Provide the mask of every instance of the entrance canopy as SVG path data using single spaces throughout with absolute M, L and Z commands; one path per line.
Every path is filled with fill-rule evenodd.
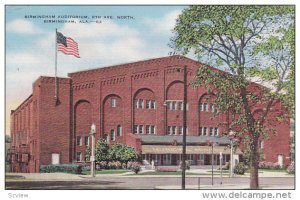
M 182 154 L 182 146 L 162 145 L 142 145 L 142 154 Z M 212 147 L 210 146 L 187 146 L 186 149 L 186 154 L 211 154 L 212 152 Z M 214 146 L 213 151 L 214 154 L 218 154 L 221 152 L 224 154 L 230 154 L 230 147 L 226 146 Z M 234 154 L 242 154 L 241 150 L 237 148 L 235 152 L 234 150 Z

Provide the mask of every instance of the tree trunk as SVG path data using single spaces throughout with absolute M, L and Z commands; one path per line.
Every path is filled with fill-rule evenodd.
M 258 147 L 258 138 L 256 137 L 253 138 L 253 143 L 250 149 L 251 149 L 251 154 L 250 159 L 251 157 L 250 164 L 250 189 L 259 189 L 258 169 L 258 159 L 259 161 L 257 149 Z

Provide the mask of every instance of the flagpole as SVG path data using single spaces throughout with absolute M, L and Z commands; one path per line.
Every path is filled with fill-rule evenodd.
M 55 97 L 56 103 L 57 105 L 58 97 L 58 87 L 57 72 L 57 27 L 55 30 Z

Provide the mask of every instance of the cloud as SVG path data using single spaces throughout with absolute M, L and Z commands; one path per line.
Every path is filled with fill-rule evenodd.
M 123 25 L 119 25 L 110 21 L 104 21 L 100 24 L 95 23 L 77 24 L 66 24 L 61 30 L 61 32 L 70 35 L 75 38 L 89 40 L 89 41 L 95 39 L 99 40 L 100 39 L 106 39 L 114 37 L 131 36 L 139 36 L 138 31 L 127 26 Z
M 176 22 L 176 20 L 181 13 L 181 10 L 175 10 L 171 12 L 164 15 L 163 18 L 155 19 L 149 19 L 145 20 L 145 24 L 149 26 L 150 26 L 151 30 L 156 33 L 166 34 L 170 34 L 170 33 L 175 26 Z
M 22 19 L 17 19 L 10 22 L 8 23 L 6 27 L 6 31 L 9 32 L 24 34 L 38 34 L 42 33 L 42 31 L 32 23 L 26 20 Z

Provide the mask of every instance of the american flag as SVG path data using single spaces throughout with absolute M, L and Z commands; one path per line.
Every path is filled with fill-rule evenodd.
M 56 37 L 57 35 L 57 50 L 63 52 L 63 53 L 68 55 L 72 55 L 78 58 L 80 58 L 78 48 L 78 44 L 72 38 L 64 36 L 62 33 L 58 32 L 57 31 Z

